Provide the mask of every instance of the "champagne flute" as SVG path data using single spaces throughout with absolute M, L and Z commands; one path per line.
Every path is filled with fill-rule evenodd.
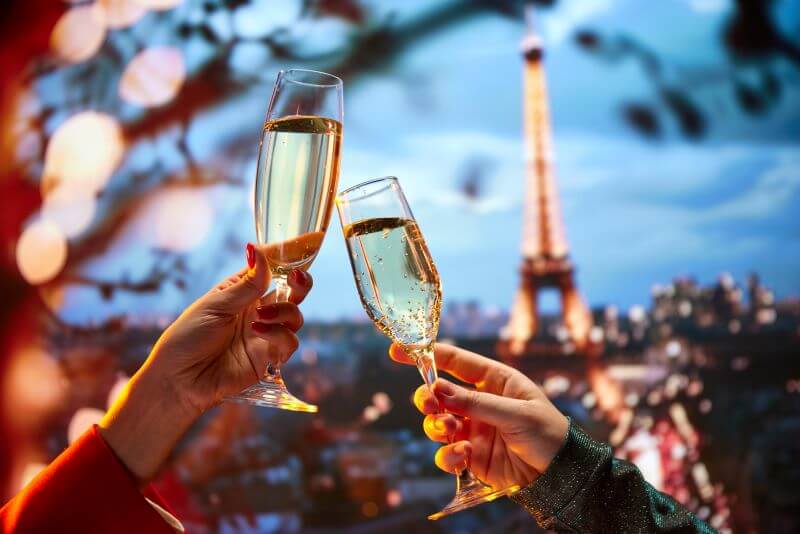
M 434 358 L 434 344 L 438 331 L 442 299 L 440 279 L 425 242 L 397 179 L 391 176 L 361 183 L 337 195 L 336 202 L 359 295 L 366 312 L 379 329 L 403 348 L 406 353 L 413 358 L 426 384 L 431 388 L 437 377 L 437 372 Z M 480 481 L 465 465 L 457 474 L 456 495 L 446 507 L 428 518 L 434 520 L 464 509 L 508 495 L 518 490 L 519 486 L 496 490 Z
M 331 74 L 311 70 L 292 69 L 279 72 L 273 90 L 260 143 L 255 192 L 255 220 L 258 243 L 271 245 L 268 258 L 274 280 L 277 301 L 287 301 L 291 292 L 286 278 L 292 269 L 308 269 L 319 251 L 330 220 L 339 176 L 343 110 L 342 80 Z M 294 411 L 317 412 L 319 408 L 294 397 L 286 387 L 278 365 L 270 365 L 260 381 L 228 400 Z

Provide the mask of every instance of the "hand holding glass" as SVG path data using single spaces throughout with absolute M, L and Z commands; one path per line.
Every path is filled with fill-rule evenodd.
M 348 189 L 338 195 L 336 202 L 358 291 L 366 312 L 379 328 L 413 358 L 426 384 L 431 388 L 437 377 L 433 348 L 438 331 L 442 298 L 440 279 L 425 242 L 397 179 L 392 176 L 367 182 Z M 496 491 L 478 480 L 465 465 L 457 474 L 456 495 L 446 508 L 428 517 L 435 520 L 455 512 L 510 494 L 519 489 L 518 485 Z
M 337 76 L 315 71 L 293 69 L 280 72 L 274 87 L 260 143 L 255 193 L 255 218 L 258 243 L 273 245 L 270 250 L 274 251 L 268 258 L 276 287 L 276 301 L 287 301 L 290 290 L 286 278 L 291 269 L 308 269 L 319 251 L 333 211 L 333 202 L 338 184 L 343 111 L 342 82 Z M 278 365 L 270 365 L 260 381 L 229 400 L 295 411 L 316 412 L 318 408 L 295 397 L 286 389 Z

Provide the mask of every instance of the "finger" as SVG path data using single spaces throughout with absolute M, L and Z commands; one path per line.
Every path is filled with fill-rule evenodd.
M 419 411 L 426 415 L 439 413 L 441 410 L 438 402 L 428 386 L 423 384 L 424 385 L 419 386 L 415 392 L 413 399 L 415 405 Z
M 472 352 L 451 345 L 436 343 L 434 352 L 437 368 L 450 374 L 459 379 L 472 384 L 478 384 L 484 381 L 490 374 L 495 380 L 510 376 L 515 370 L 499 362 Z M 414 359 L 400 346 L 396 344 L 391 344 L 389 351 L 390 358 L 399 363 L 415 365 Z
M 313 278 L 308 272 L 298 269 L 294 269 L 288 275 L 287 280 L 291 290 L 289 298 L 290 302 L 296 304 L 300 304 L 305 298 L 313 286 Z
M 248 269 L 230 278 L 228 282 L 208 295 L 209 304 L 218 310 L 227 313 L 236 313 L 259 299 L 269 285 L 271 277 L 269 267 L 265 255 L 258 250 L 254 245 L 248 243 L 247 250 Z
M 526 401 L 504 397 L 492 394 L 464 388 L 441 378 L 434 383 L 433 392 L 443 410 L 503 428 L 529 416 L 530 407 Z
M 288 302 L 281 302 L 279 303 L 272 303 L 260 306 L 256 308 L 256 313 L 259 323 L 272 324 L 282 324 L 295 333 L 302 327 L 304 320 L 303 316 L 299 309 L 294 303 Z
M 426 416 L 423 423 L 423 430 L 430 440 L 444 443 L 448 443 L 453 440 L 453 437 L 463 432 L 463 422 L 450 414 L 437 414 Z
M 473 384 L 479 384 L 483 382 L 490 376 L 494 379 L 506 378 L 516 371 L 512 368 L 492 359 L 452 345 L 437 343 L 435 347 L 435 357 L 437 368 L 447 372 L 460 380 Z
M 251 327 L 256 336 L 266 340 L 270 343 L 269 347 L 270 353 L 269 357 L 273 361 L 277 360 L 282 363 L 286 362 L 299 346 L 299 341 L 296 335 L 285 326 L 277 324 L 270 324 L 259 322 L 252 322 Z
M 444 471 L 451 473 L 460 471 L 469 463 L 469 459 L 472 449 L 470 442 L 466 441 L 460 441 L 453 444 L 444 446 L 438 449 L 435 455 L 435 464 Z

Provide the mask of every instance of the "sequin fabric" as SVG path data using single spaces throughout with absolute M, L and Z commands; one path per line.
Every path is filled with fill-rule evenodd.
M 610 445 L 593 440 L 570 417 L 569 428 L 564 443 L 545 473 L 530 485 L 511 497 L 530 512 L 542 528 L 563 532 L 598 533 L 712 533 L 716 531 L 703 522 L 672 498 L 656 490 L 646 482 L 637 467 L 630 463 L 614 458 Z

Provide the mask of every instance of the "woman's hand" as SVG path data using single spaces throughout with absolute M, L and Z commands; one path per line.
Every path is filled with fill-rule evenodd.
M 467 463 L 476 476 L 496 489 L 506 488 L 515 484 L 525 487 L 544 472 L 562 445 L 568 429 L 568 420 L 549 400 L 537 385 L 517 370 L 485 357 L 450 345 L 437 344 L 435 350 L 436 368 L 476 387 L 469 389 L 440 378 L 435 382 L 432 394 L 426 385 L 419 386 L 414 395 L 414 404 L 426 416 L 422 426 L 426 434 L 432 440 L 448 444 L 438 450 L 435 458 L 436 466 L 449 473 L 457 472 Z M 391 345 L 389 353 L 391 358 L 399 362 L 414 365 L 413 360 L 397 345 Z
M 284 363 L 298 347 L 298 340 L 295 334 L 303 324 L 303 318 L 297 306 L 312 288 L 312 279 L 308 273 L 298 270 L 292 271 L 287 279 L 291 288 L 290 302 L 275 302 L 274 291 L 262 298 L 270 282 L 270 272 L 267 260 L 267 248 L 248 245 L 247 254 L 249 267 L 226 279 L 190 306 L 160 337 L 142 371 L 160 376 L 175 388 L 175 394 L 186 404 L 188 409 L 201 412 L 218 403 L 223 397 L 238 393 L 258 380 L 266 371 L 268 364 Z
M 312 287 L 310 274 L 293 270 L 288 277 L 291 290 L 290 302 L 275 303 L 273 293 L 261 298 L 271 282 L 265 247 L 247 246 L 248 267 L 228 278 L 193 303 L 162 335 L 143 365 L 131 379 L 126 390 L 110 409 L 100 424 L 102 436 L 120 459 L 140 481 L 152 478 L 179 438 L 202 413 L 225 397 L 239 392 L 259 379 L 270 363 L 286 362 L 299 343 L 294 333 L 302 326 L 303 319 L 297 307 Z

